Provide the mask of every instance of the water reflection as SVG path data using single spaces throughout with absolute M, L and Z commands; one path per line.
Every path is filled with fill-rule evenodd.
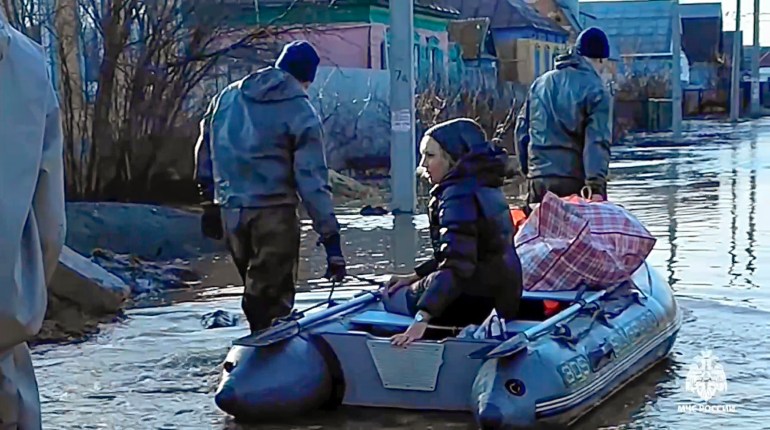
M 748 230 L 747 235 L 748 243 L 745 249 L 748 256 L 746 267 L 748 274 L 745 278 L 746 282 L 753 287 L 757 287 L 753 282 L 753 276 L 755 272 L 755 268 L 754 264 L 756 257 L 754 249 L 756 244 L 755 236 L 756 228 L 755 216 L 756 212 L 757 180 L 757 171 L 756 164 L 754 161 L 750 170 L 749 185 L 750 189 L 749 193 L 750 205 L 748 219 Z M 750 141 L 751 157 L 752 161 L 757 159 L 757 143 L 758 137 L 756 131 Z
M 731 211 L 731 227 L 730 231 L 731 235 L 730 248 L 729 252 L 731 259 L 730 269 L 728 273 L 731 275 L 729 286 L 733 286 L 734 282 L 737 277 L 735 274 L 735 266 L 737 262 L 737 257 L 735 253 L 737 245 L 736 241 L 737 223 L 738 218 L 736 209 L 737 203 L 737 185 L 738 173 L 736 164 L 737 156 L 737 150 L 736 146 L 732 146 L 731 155 L 733 167 L 731 178 Z
M 770 251 L 770 243 L 759 238 L 770 237 L 770 225 L 756 215 L 770 211 L 770 193 L 770 119 L 753 124 L 687 123 L 683 143 L 672 145 L 654 134 L 613 148 L 611 196 L 635 214 L 658 239 L 650 260 L 664 271 L 675 288 L 687 317 L 671 358 L 631 384 L 578 424 L 577 428 L 668 428 L 699 430 L 707 420 L 710 426 L 728 426 L 738 429 L 767 428 L 766 418 L 770 402 L 770 352 L 765 335 L 770 331 L 770 298 L 766 288 L 770 275 Z M 457 429 L 472 428 L 468 416 L 344 408 L 334 413 L 298 418 L 289 423 L 243 427 L 229 421 L 214 407 L 212 397 L 222 360 L 233 338 L 243 334 L 246 326 L 203 331 L 199 316 L 217 308 L 240 314 L 239 287 L 221 288 L 232 280 L 216 283 L 216 275 L 210 283 L 221 286 L 207 293 L 205 301 L 188 299 L 176 305 L 130 310 L 126 322 L 108 325 L 95 340 L 76 345 L 39 347 L 34 351 L 43 403 L 45 429 L 218 429 L 227 428 L 280 429 L 337 429 L 410 428 Z M 392 216 L 360 217 L 356 208 L 342 209 L 340 219 L 351 272 L 384 274 L 411 269 L 412 259 L 428 256 L 427 217 Z M 736 414 L 716 416 L 678 413 L 678 405 L 700 401 L 685 389 L 684 379 L 697 353 L 711 348 L 724 366 L 729 388 L 714 401 L 739 405 Z M 308 222 L 303 226 L 301 278 L 316 289 L 299 295 L 297 302 L 301 308 L 329 296 L 328 284 L 315 282 L 325 270 L 325 259 Z M 344 298 L 369 285 L 358 283 L 339 287 L 334 294 Z M 232 264 L 221 260 L 215 264 L 232 275 Z
M 654 409 L 656 403 L 661 396 L 665 397 L 669 395 L 667 387 L 675 378 L 679 366 L 673 359 L 669 358 L 655 366 L 625 389 L 611 398 L 600 408 L 592 412 L 579 421 L 574 428 L 582 430 L 590 430 L 602 428 L 625 428 L 633 425 L 646 410 Z
M 666 209 L 669 221 L 668 228 L 668 238 L 670 250 L 670 254 L 666 266 L 668 273 L 668 282 L 675 289 L 677 280 L 673 266 L 676 259 L 677 244 L 676 237 L 677 227 L 676 204 L 677 196 L 675 187 L 669 187 L 666 200 Z M 670 162 L 668 172 L 669 178 L 677 178 L 677 163 Z
M 765 201 L 757 202 L 757 196 L 770 185 L 766 175 L 770 152 L 757 144 L 769 141 L 768 120 L 753 124 L 740 124 L 732 134 L 727 125 L 711 125 L 684 139 L 680 144 L 672 145 L 653 135 L 621 147 L 613 153 L 611 193 L 614 197 L 637 215 L 659 239 L 652 257 L 664 268 L 670 282 L 681 295 L 708 298 L 744 305 L 756 306 L 758 302 L 767 302 L 767 296 L 749 297 L 749 291 L 757 289 L 764 270 L 755 262 L 766 248 L 756 238 L 759 233 L 768 231 L 767 225 L 755 220 L 757 209 L 770 207 Z M 667 160 L 664 164 L 648 160 Z

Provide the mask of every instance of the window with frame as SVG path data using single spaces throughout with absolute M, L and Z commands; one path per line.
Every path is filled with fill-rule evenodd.
M 435 79 L 440 79 L 443 75 L 444 66 L 443 61 L 443 54 L 441 51 L 438 38 L 432 36 L 428 38 L 429 71 L 430 75 Z

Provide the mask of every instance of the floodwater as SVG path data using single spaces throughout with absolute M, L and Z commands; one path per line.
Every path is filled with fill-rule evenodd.
M 605 403 L 576 425 L 582 429 L 699 429 L 705 425 L 715 428 L 755 429 L 770 428 L 770 348 L 766 337 L 770 330 L 770 222 L 764 218 L 770 211 L 770 120 L 736 125 L 700 122 L 686 123 L 686 140 L 673 145 L 660 136 L 643 136 L 613 149 L 611 198 L 631 210 L 659 238 L 651 259 L 672 284 L 687 316 L 671 357 Z M 45 429 L 221 429 L 242 428 L 230 422 L 212 403 L 221 362 L 232 339 L 245 333 L 245 326 L 203 331 L 199 321 L 201 314 L 220 308 L 240 314 L 238 298 L 228 294 L 238 292 L 237 288 L 220 289 L 212 298 L 129 311 L 127 321 L 105 326 L 99 337 L 77 345 L 41 346 L 34 351 L 43 405 Z M 358 217 L 352 209 L 340 218 L 345 227 L 346 251 L 353 273 L 387 273 L 398 267 L 409 267 L 414 255 L 427 253 L 425 216 L 397 220 L 395 229 L 393 217 Z M 305 417 L 289 424 L 254 427 L 261 429 L 473 428 L 467 416 L 342 408 L 333 414 Z M 685 388 L 686 373 L 700 352 L 710 350 L 721 362 L 727 377 L 727 390 L 717 395 L 711 403 L 731 406 L 730 412 L 721 414 L 681 411 L 679 406 L 702 402 Z M 304 278 L 319 276 L 323 269 L 323 251 L 314 247 L 314 236 L 307 225 L 303 253 Z M 327 296 L 325 290 L 299 296 L 300 307 Z M 219 273 L 230 269 L 225 261 L 211 266 Z

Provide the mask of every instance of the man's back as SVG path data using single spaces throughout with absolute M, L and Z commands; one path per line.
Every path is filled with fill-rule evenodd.
M 323 234 L 337 231 L 323 141 L 323 129 L 319 118 L 300 83 L 285 71 L 274 67 L 268 67 L 230 85 L 214 99 L 204 119 L 203 142 L 199 142 L 197 172 L 199 179 L 210 175 L 213 182 L 215 204 L 225 208 L 263 208 L 297 204 L 300 197 L 314 222 Z
M 314 47 L 306 41 L 298 40 L 285 44 L 273 67 L 265 68 L 229 86 L 213 100 L 201 123 L 201 133 L 196 148 L 196 178 L 204 211 L 201 221 L 202 234 L 217 240 L 224 238 L 233 260 L 245 285 L 242 306 L 252 333 L 267 328 L 277 319 L 289 315 L 294 305 L 301 232 L 297 204 L 300 197 L 327 252 L 327 278 L 339 283 L 346 276 L 346 270 L 338 224 L 334 211 L 325 156 L 322 123 L 308 99 L 306 89 L 315 79 L 320 58 Z
M 596 127 L 609 130 L 608 96 L 601 79 L 592 66 L 581 56 L 572 54 L 559 57 L 556 63 L 556 68 L 538 78 L 531 87 L 528 102 L 528 127 L 529 143 L 526 151 L 528 157 L 522 160 L 530 178 L 543 177 L 565 177 L 585 180 L 587 176 L 585 162 L 600 164 L 609 162 L 609 148 L 608 133 L 595 131 Z M 591 158 L 583 155 L 587 145 L 591 145 L 596 143 L 600 146 Z M 589 170 L 596 167 L 588 166 Z M 523 132 L 517 129 L 517 134 Z M 595 142 L 597 138 L 602 142 Z

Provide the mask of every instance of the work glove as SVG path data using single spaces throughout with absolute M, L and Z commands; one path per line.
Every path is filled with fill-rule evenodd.
M 603 200 L 606 199 L 606 181 L 600 180 L 586 180 L 584 188 L 588 188 L 592 197 L 597 197 L 601 196 Z M 582 190 L 580 194 L 585 194 Z
M 324 245 L 327 257 L 327 269 L 324 276 L 326 278 L 333 282 L 340 282 L 347 276 L 346 267 L 346 263 L 341 251 L 341 239 L 339 234 L 335 234 L 319 241 Z
M 221 240 L 224 235 L 221 212 L 220 208 L 216 205 L 212 203 L 205 203 L 202 205 L 204 211 L 201 220 L 201 231 L 204 236 L 216 240 Z

